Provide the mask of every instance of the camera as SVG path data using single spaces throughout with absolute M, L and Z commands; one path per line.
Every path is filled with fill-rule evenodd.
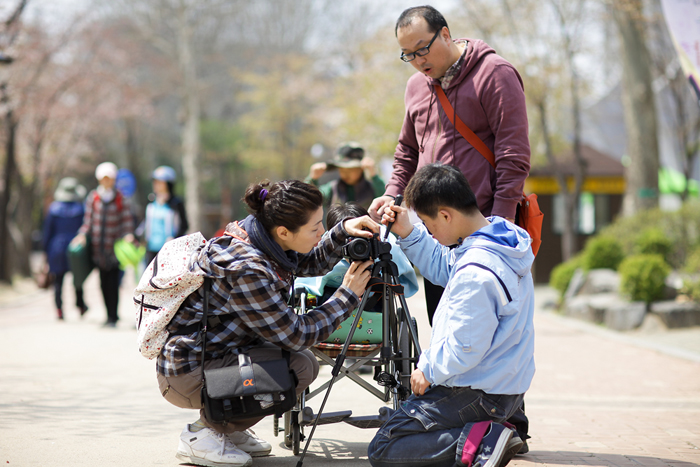
M 360 237 L 351 237 L 343 247 L 343 255 L 353 261 L 364 261 L 371 258 L 376 260 L 380 255 L 391 252 L 391 244 L 388 242 L 381 241 L 378 234 L 375 234 L 371 239 Z

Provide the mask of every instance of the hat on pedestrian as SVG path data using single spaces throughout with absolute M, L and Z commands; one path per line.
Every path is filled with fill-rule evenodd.
M 362 167 L 362 159 L 364 158 L 365 152 L 363 148 L 357 142 L 345 142 L 340 144 L 332 161 L 327 164 L 329 169 L 338 168 L 357 168 Z
M 153 172 L 151 178 L 154 180 L 158 180 L 173 183 L 176 181 L 176 172 L 172 167 L 163 165 L 156 168 Z
M 95 176 L 98 181 L 104 179 L 102 178 L 108 177 L 116 180 L 118 172 L 118 169 L 115 163 L 109 162 L 103 162 L 96 167 Z
M 67 177 L 60 180 L 54 194 L 54 200 L 62 202 L 78 202 L 83 200 L 86 194 L 86 188 L 79 183 L 78 180 L 72 177 Z

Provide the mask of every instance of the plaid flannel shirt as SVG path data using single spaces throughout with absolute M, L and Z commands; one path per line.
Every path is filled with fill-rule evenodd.
M 291 351 L 299 351 L 326 339 L 360 302 L 356 294 L 342 285 L 332 298 L 322 305 L 304 314 L 296 314 L 294 308 L 289 305 L 293 276 L 281 278 L 271 259 L 251 244 L 228 235 L 209 240 L 191 266 L 193 270 L 200 268 L 212 281 L 209 303 L 206 360 L 220 358 L 235 348 L 259 345 L 266 341 Z M 197 332 L 182 335 L 178 330 L 200 323 L 203 315 L 204 288 L 202 287 L 187 298 L 168 326 L 170 336 L 157 360 L 157 371 L 164 376 L 175 376 L 188 373 L 199 367 L 202 351 Z M 341 245 L 345 244 L 348 236 L 341 222 L 323 236 L 318 245 L 308 254 L 300 255 L 296 273 L 301 276 L 318 276 L 329 272 L 342 258 Z
M 114 252 L 114 244 L 117 240 L 134 231 L 134 222 L 129 201 L 125 196 L 118 192 L 114 199 L 107 203 L 103 202 L 96 190 L 91 190 L 86 199 L 84 219 L 79 233 L 90 235 L 92 260 L 100 269 L 107 270 L 115 268 L 119 264 Z

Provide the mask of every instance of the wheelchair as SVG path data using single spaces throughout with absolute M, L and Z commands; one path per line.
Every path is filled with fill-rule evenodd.
M 294 455 L 299 455 L 301 442 L 305 440 L 304 428 L 313 425 L 322 425 L 342 422 L 362 429 L 379 428 L 410 394 L 410 374 L 416 367 L 420 353 L 417 331 L 416 320 L 410 316 L 403 294 L 395 292 L 402 289 L 395 278 L 385 276 L 383 283 L 369 286 L 365 296 L 380 296 L 381 337 L 377 336 L 371 343 L 326 342 L 317 344 L 310 349 L 322 365 L 327 364 L 334 368 L 332 379 L 315 388 L 310 387 L 298 397 L 294 408 L 274 421 L 274 436 L 283 431 L 285 446 L 291 449 Z M 385 403 L 391 402 L 391 406 L 381 406 L 377 415 L 353 416 L 352 410 L 316 414 L 306 403 L 325 391 L 330 392 L 333 382 L 344 378 L 352 381 Z M 305 313 L 316 305 L 315 298 L 302 287 L 295 289 L 296 313 Z M 359 308 L 341 326 L 353 326 L 347 334 L 354 335 L 365 311 L 357 316 Z M 358 374 L 362 365 L 373 368 L 373 379 L 376 384 L 372 384 Z M 360 306 L 366 309 L 371 307 L 368 298 L 364 296 Z M 354 360 L 345 365 L 345 356 Z M 338 361 L 346 344 L 346 354 Z

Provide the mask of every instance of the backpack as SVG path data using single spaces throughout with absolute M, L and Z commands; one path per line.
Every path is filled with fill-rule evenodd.
M 202 286 L 204 279 L 204 272 L 192 272 L 189 267 L 191 257 L 205 245 L 206 240 L 200 232 L 167 241 L 146 269 L 134 291 L 133 299 L 135 304 L 138 349 L 145 358 L 152 359 L 158 356 L 168 337 L 167 326 L 187 297 Z
M 527 231 L 532 240 L 531 247 L 534 255 L 536 256 L 540 247 L 541 243 L 543 216 L 538 204 L 537 195 L 533 193 L 527 195 L 523 192 L 522 196 L 517 209 L 515 219 L 515 224 Z M 435 84 L 434 87 L 440 103 L 448 118 L 458 131 L 490 164 L 495 169 L 495 157 L 493 153 L 479 137 L 457 116 L 444 91 L 440 85 Z

